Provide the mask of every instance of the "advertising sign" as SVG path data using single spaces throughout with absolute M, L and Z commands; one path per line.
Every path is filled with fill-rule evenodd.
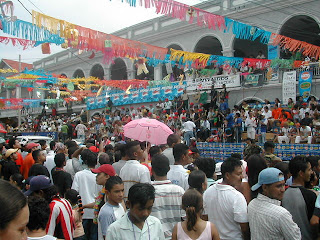
M 300 96 L 302 96 L 304 101 L 306 102 L 308 99 L 310 95 L 311 90 L 312 78 L 312 71 L 301 71 L 299 77 L 299 90 Z
M 284 104 L 288 104 L 288 99 L 291 98 L 295 103 L 296 99 L 296 71 L 292 71 L 288 72 L 284 72 L 283 76 L 282 93 L 282 99 Z
M 212 84 L 214 83 L 215 88 L 222 88 L 222 85 L 225 84 L 227 88 L 234 87 L 239 87 L 240 85 L 240 75 L 236 74 L 238 75 L 223 75 L 208 77 L 203 78 L 199 78 L 187 80 L 187 90 L 189 91 L 198 90 L 196 89 L 202 90 L 206 90 L 211 89 Z

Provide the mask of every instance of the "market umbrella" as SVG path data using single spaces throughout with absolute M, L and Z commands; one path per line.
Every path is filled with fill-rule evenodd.
M 7 133 L 7 132 L 2 124 L 0 124 L 0 133 Z
M 166 144 L 167 142 L 167 137 L 174 132 L 165 124 L 155 119 L 143 118 L 141 119 L 134 120 L 126 124 L 123 128 L 124 132 L 124 136 L 128 137 L 129 138 L 141 141 L 146 141 L 156 145 L 162 144 Z

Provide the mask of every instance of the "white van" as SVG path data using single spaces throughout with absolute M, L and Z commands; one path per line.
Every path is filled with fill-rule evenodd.
M 26 145 L 28 143 L 32 142 L 36 143 L 40 140 L 45 140 L 47 144 L 47 146 L 50 146 L 50 142 L 54 140 L 54 137 L 46 136 L 29 135 L 27 136 L 17 136 L 16 139 L 21 143 L 19 144 Z

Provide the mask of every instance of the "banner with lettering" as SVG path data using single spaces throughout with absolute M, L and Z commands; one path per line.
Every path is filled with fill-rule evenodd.
M 186 82 L 184 81 L 181 86 L 179 82 L 174 82 L 169 86 L 157 86 L 144 89 L 145 88 L 130 90 L 130 95 L 123 91 L 115 90 L 108 92 L 108 97 L 110 97 L 112 101 L 114 106 L 126 105 L 138 103 L 150 102 L 154 102 L 167 99 L 166 98 L 171 100 L 183 94 L 183 92 L 186 87 Z M 87 109 L 91 110 L 92 109 L 105 108 L 107 104 L 108 100 L 106 96 L 101 96 L 97 97 L 87 98 Z
M 240 75 L 236 74 L 238 75 L 221 75 L 209 77 L 192 79 L 188 80 L 187 81 L 187 91 L 191 91 L 199 89 L 200 90 L 204 90 L 211 89 L 212 84 L 214 83 L 215 88 L 222 88 L 222 85 L 225 84 L 227 88 L 238 87 L 240 86 Z
M 304 101 L 306 102 L 308 99 L 310 95 L 311 90 L 312 78 L 312 71 L 301 71 L 299 77 L 299 90 L 300 96 L 302 96 Z
M 282 94 L 282 100 L 284 104 L 288 104 L 288 99 L 291 98 L 295 103 L 296 101 L 296 71 L 292 71 L 288 72 L 284 72 L 283 75 Z
M 263 74 L 246 74 L 248 75 L 243 75 L 244 77 L 244 85 L 257 86 L 259 82 L 259 77 Z

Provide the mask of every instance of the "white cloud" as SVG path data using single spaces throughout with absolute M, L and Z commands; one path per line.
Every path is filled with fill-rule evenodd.
M 20 0 L 30 12 L 33 10 L 37 11 L 58 19 L 62 19 L 75 24 L 107 33 L 111 33 L 138 23 L 160 16 L 156 14 L 154 8 L 146 9 L 143 7 L 131 7 L 126 3 L 122 3 L 121 0 L 37 0 Z M 20 47 L 2 44 L 0 44 L 0 58 L 6 58 L 14 60 L 18 60 L 19 53 L 22 57 L 22 61 L 30 63 L 47 56 L 41 53 L 41 47 L 37 47 L 29 50 L 24 50 Z M 14 1 L 15 10 L 15 14 L 19 19 L 31 22 L 31 16 L 22 6 L 18 1 Z M 198 0 L 181 0 L 179 1 L 189 5 L 193 5 L 202 1 Z M 64 50 L 62 49 L 51 45 L 52 54 Z M 1 31 L 0 36 L 5 36 Z

